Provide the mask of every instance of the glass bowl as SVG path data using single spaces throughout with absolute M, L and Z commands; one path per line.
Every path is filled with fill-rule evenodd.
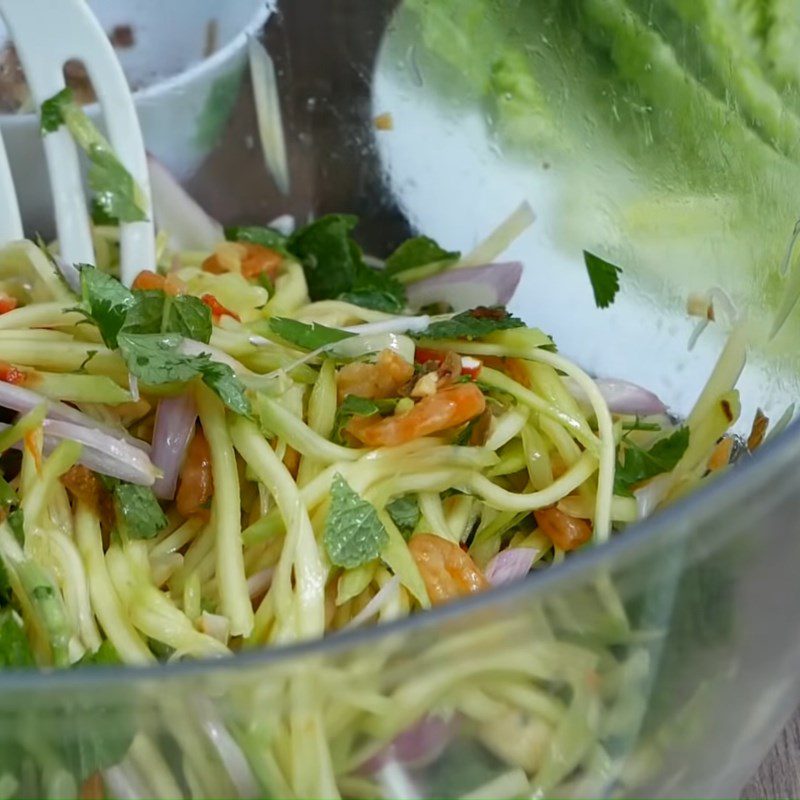
M 800 479 L 800 427 L 793 424 L 713 482 L 601 547 L 587 547 L 559 565 L 504 588 L 381 627 L 338 633 L 322 641 L 248 652 L 228 660 L 176 663 L 152 668 L 94 667 L 50 673 L 4 673 L 0 678 L 0 797 L 532 797 L 735 797 L 800 700 L 800 540 L 797 507 Z M 241 94 L 227 136 L 187 187 L 212 215 L 227 223 L 262 223 L 287 212 L 299 219 L 336 210 L 360 215 L 359 238 L 366 251 L 382 256 L 412 231 L 429 234 L 450 248 L 468 249 L 526 198 L 539 219 L 507 254 L 525 262 L 525 275 L 512 309 L 553 335 L 561 351 L 598 375 L 631 379 L 657 391 L 677 416 L 689 412 L 724 344 L 730 321 L 720 313 L 691 350 L 687 296 L 721 285 L 747 323 L 751 348 L 743 376 L 740 433 L 746 433 L 757 406 L 775 421 L 798 394 L 798 312 L 770 339 L 770 329 L 788 290 L 781 269 L 797 216 L 793 156 L 773 129 L 740 122 L 747 112 L 728 97 L 703 19 L 681 19 L 667 2 L 604 0 L 349 0 L 280 2 L 263 35 L 276 65 L 292 184 L 284 195 L 263 163 L 250 92 Z M 621 294 L 611 309 L 596 309 L 580 255 L 584 248 L 622 265 Z

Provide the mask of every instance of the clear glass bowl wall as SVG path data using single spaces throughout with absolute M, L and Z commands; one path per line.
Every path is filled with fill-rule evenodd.
M 794 426 L 709 487 L 603 547 L 578 553 L 565 564 L 510 587 L 389 626 L 214 663 L 184 663 L 146 670 L 93 668 L 56 674 L 0 675 L 0 796 L 73 796 L 98 764 L 119 763 L 103 773 L 111 796 L 421 797 L 516 796 L 735 796 L 798 702 L 800 651 L 800 542 L 795 501 L 800 491 L 800 429 Z M 732 135 L 715 111 L 689 98 L 646 102 L 612 54 L 629 40 L 613 18 L 621 3 L 548 0 L 414 0 L 403 6 L 376 0 L 283 2 L 268 23 L 264 38 L 277 64 L 293 185 L 288 198 L 277 192 L 258 149 L 251 98 L 245 86 L 225 137 L 188 187 L 212 214 L 226 222 L 265 222 L 280 214 L 357 213 L 364 249 L 381 256 L 410 231 L 426 232 L 451 248 L 467 249 L 526 198 L 539 220 L 508 254 L 527 266 L 514 310 L 553 335 L 562 351 L 599 375 L 632 379 L 656 390 L 677 414 L 688 412 L 724 342 L 725 321 L 712 325 L 691 353 L 686 346 L 693 324 L 684 314 L 687 294 L 722 284 L 748 318 L 754 345 L 741 384 L 744 428 L 758 405 L 774 420 L 798 393 L 798 313 L 773 342 L 766 335 L 782 294 L 779 266 L 797 214 L 795 167 L 756 137 Z M 595 309 L 580 250 L 599 250 L 623 265 L 623 291 L 611 310 Z M 423 746 L 414 758 L 388 743 L 408 729 Z M 630 49 L 627 70 L 655 69 L 644 50 Z M 535 87 L 512 72 L 522 59 L 538 79 Z M 653 3 L 644 16 L 657 31 L 663 4 Z M 373 119 L 388 112 L 392 130 L 376 130 Z

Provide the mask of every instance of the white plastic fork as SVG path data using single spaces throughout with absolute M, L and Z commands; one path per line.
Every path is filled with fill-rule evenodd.
M 121 223 L 120 279 L 128 286 L 142 269 L 155 270 L 155 243 L 150 190 L 144 144 L 134 105 L 125 76 L 107 36 L 84 0 L 0 0 L 0 12 L 17 50 L 32 97 L 37 107 L 65 88 L 64 63 L 73 58 L 83 62 L 100 103 L 111 146 L 140 189 L 147 221 Z M 52 190 L 61 256 L 66 263 L 95 263 L 88 211 L 83 191 L 77 147 L 63 125 L 59 130 L 44 135 L 44 146 Z M 23 237 L 18 205 L 5 151 L 0 141 L 0 244 Z

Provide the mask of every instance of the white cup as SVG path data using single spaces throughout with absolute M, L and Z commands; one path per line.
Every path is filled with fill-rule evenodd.
M 273 0 L 93 0 L 90 5 L 105 29 L 110 32 L 117 25 L 130 25 L 135 39 L 131 47 L 117 49 L 117 55 L 134 89 L 133 95 L 148 151 L 157 157 L 180 180 L 186 180 L 198 169 L 225 129 L 237 97 L 247 59 L 247 36 L 259 32 L 274 7 Z M 0 114 L 0 126 L 7 150 L 26 231 L 52 232 L 52 205 L 37 113 Z M 205 57 L 208 27 L 214 20 L 216 29 L 216 49 Z M 101 116 L 98 104 L 83 107 L 96 124 Z M 7 37 L 0 22 L 0 42 Z

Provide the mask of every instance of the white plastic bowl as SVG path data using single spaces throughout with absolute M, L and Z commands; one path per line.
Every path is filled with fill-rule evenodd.
M 117 25 L 131 25 L 135 39 L 132 47 L 117 50 L 121 63 L 136 90 L 134 96 L 147 148 L 181 180 L 185 180 L 196 171 L 217 141 L 228 120 L 238 93 L 247 57 L 247 36 L 259 31 L 275 6 L 268 0 L 125 0 L 93 0 L 89 3 L 105 28 L 110 31 Z M 9 156 L 26 229 L 50 233 L 52 228 L 52 212 L 45 160 L 38 130 L 38 113 L 0 114 L 0 126 Z M 210 56 L 204 57 L 208 24 L 216 20 L 216 48 Z M 100 116 L 99 105 L 84 106 L 87 113 L 96 122 Z M 0 41 L 5 40 L 5 31 L 0 23 Z

